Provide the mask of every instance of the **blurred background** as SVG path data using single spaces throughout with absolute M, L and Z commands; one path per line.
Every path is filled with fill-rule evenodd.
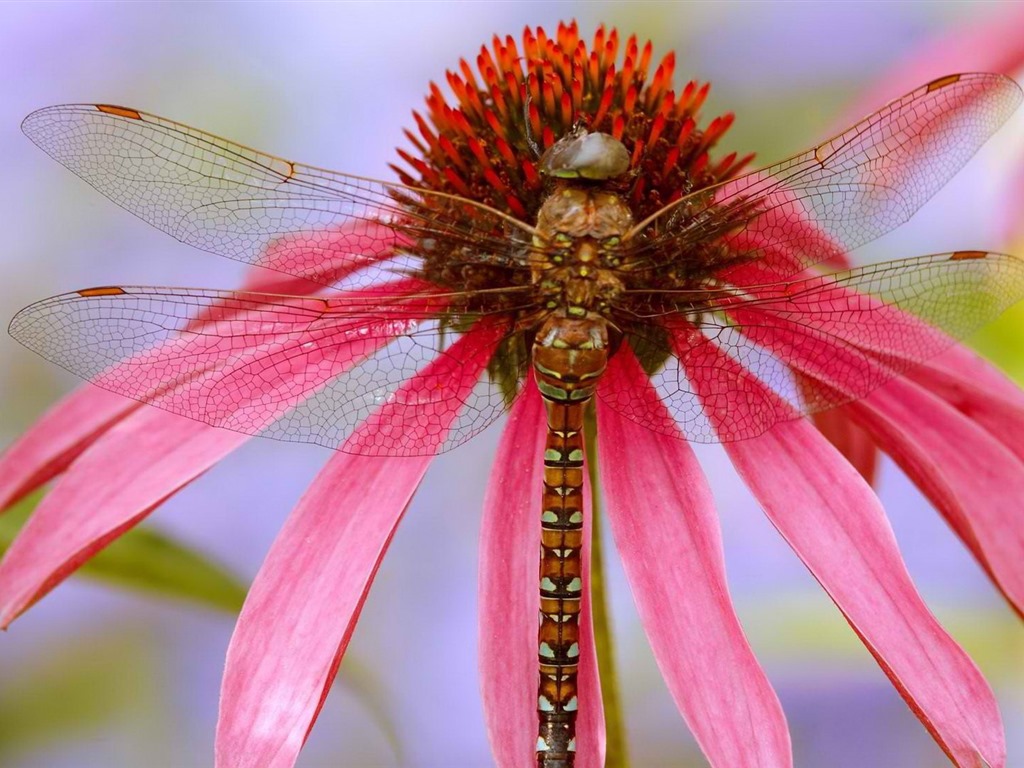
M 1003 3 L 471 3 L 349 4 L 9 3 L 0 4 L 0 218 L 6 243 L 0 251 L 0 318 L 47 295 L 92 285 L 133 284 L 234 287 L 243 267 L 176 243 L 110 203 L 33 147 L 17 128 L 28 111 L 54 103 L 93 101 L 133 105 L 281 155 L 356 174 L 384 178 L 427 87 L 493 36 L 576 18 L 586 38 L 600 22 L 654 41 L 656 55 L 677 51 L 677 82 L 693 77 L 714 83 L 707 117 L 730 110 L 738 116 L 727 145 L 769 162 L 794 153 L 910 88 L 897 73 L 928 47 L 959 52 L 951 71 L 991 68 L 984 45 L 962 52 L 949 42 L 982 23 L 1024 42 L 1022 7 Z M 231 613 L 119 590 L 76 577 L 63 584 L 0 637 L 0 765 L 13 768 L 210 766 L 221 669 L 233 622 Z M 445 766 L 449 718 L 458 718 L 468 766 L 491 765 L 478 695 L 475 640 L 477 535 L 489 463 L 500 427 L 437 461 L 407 515 L 378 574 L 336 685 L 299 761 L 299 766 Z M 782 700 L 792 729 L 797 766 L 920 768 L 949 764 L 831 604 L 761 514 L 717 447 L 699 451 L 719 501 L 731 590 L 750 640 Z M 897 469 L 885 462 L 877 484 L 912 574 L 930 606 L 986 674 L 1001 703 L 1012 764 L 1024 765 L 1024 630 L 937 514 Z M 225 566 L 244 583 L 251 579 L 286 515 L 328 455 L 323 449 L 255 439 L 158 509 L 150 524 Z M 1023 215 L 1024 120 L 1019 116 L 909 224 L 859 253 L 864 261 L 970 248 L 1024 252 Z M 618 565 L 609 558 L 610 596 L 630 755 L 635 766 L 705 766 L 659 677 Z M 76 381 L 1 335 L 0 340 L 0 448 L 9 444 Z M 1024 311 L 1016 310 L 972 342 L 1024 382 Z

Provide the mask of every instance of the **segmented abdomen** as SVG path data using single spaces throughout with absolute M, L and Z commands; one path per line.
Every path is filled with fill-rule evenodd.
M 546 405 L 547 429 L 544 458 L 544 482 L 541 519 L 540 589 L 540 620 L 538 648 L 540 679 L 538 695 L 539 732 L 537 746 L 537 763 L 540 768 L 571 768 L 576 751 L 575 728 L 578 707 L 577 680 L 580 654 L 579 620 L 583 586 L 582 556 L 584 509 L 583 488 L 585 467 L 584 412 L 608 361 L 603 325 L 595 329 L 590 322 L 566 318 L 562 325 L 553 324 L 547 334 L 539 334 L 533 351 L 535 379 Z

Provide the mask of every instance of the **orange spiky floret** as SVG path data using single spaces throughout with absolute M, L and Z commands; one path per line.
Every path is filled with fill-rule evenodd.
M 407 167 L 394 167 L 403 183 L 468 197 L 531 222 L 544 199 L 545 187 L 531 143 L 546 149 L 577 125 L 610 134 L 623 142 L 631 156 L 631 173 L 624 179 L 623 197 L 631 201 L 638 221 L 685 194 L 736 175 L 752 160 L 752 154 L 737 160 L 735 154 L 713 163 L 709 154 L 734 121 L 731 114 L 716 117 L 705 129 L 698 128 L 699 112 L 707 97 L 709 85 L 690 81 L 677 96 L 671 85 L 676 59 L 671 51 L 658 63 L 648 83 L 654 46 L 648 41 L 641 47 L 633 35 L 625 43 L 619 67 L 620 40 L 617 30 L 598 27 L 589 50 L 575 23 L 560 24 L 553 40 L 540 28 L 523 30 L 521 52 L 512 36 L 494 37 L 490 48 L 483 46 L 476 58 L 476 70 L 463 58 L 456 72 L 448 71 L 445 77 L 454 99 L 452 106 L 433 82 L 426 100 L 426 116 L 413 112 L 421 140 L 407 133 L 420 158 L 399 152 Z

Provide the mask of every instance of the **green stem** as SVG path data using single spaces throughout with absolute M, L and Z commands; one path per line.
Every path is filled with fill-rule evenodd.
M 591 489 L 591 507 L 592 525 L 590 579 L 591 607 L 596 654 L 598 658 L 606 729 L 607 746 L 605 768 L 628 768 L 628 764 L 620 695 L 604 578 L 601 526 L 601 499 L 597 465 L 597 423 L 594 405 L 592 401 L 586 409 L 584 434 L 587 466 Z

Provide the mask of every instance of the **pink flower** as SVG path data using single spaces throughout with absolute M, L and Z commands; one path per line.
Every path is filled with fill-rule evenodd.
M 1024 606 L 1024 539 L 1019 517 L 1024 488 L 1024 396 L 987 363 L 951 344 L 944 330 L 964 333 L 1020 297 L 1024 264 L 1011 257 L 964 251 L 837 273 L 816 271 L 910 216 L 974 151 L 1021 100 L 1015 85 L 997 76 L 955 76 L 932 81 L 857 127 L 783 164 L 739 177 L 748 159 L 709 159 L 731 116 L 696 127 L 707 86 L 671 91 L 672 55 L 647 79 L 652 52 L 630 38 L 618 69 L 618 35 L 600 30 L 590 51 L 571 25 L 553 38 L 526 30 L 522 58 L 509 37 L 449 78 L 456 108 L 434 87 L 400 178 L 422 191 L 334 174 L 271 157 L 134 110 L 111 106 L 51 108 L 28 117 L 26 133 L 110 197 L 186 242 L 297 276 L 272 283 L 260 272 L 242 293 L 134 288 L 88 289 L 31 305 L 11 325 L 16 338 L 108 389 L 154 403 L 163 411 L 92 388 L 81 389 L 59 404 L 0 459 L 0 509 L 57 479 L 0 566 L 0 622 L 5 626 L 96 552 L 257 431 L 338 448 L 285 524 L 250 590 L 227 655 L 217 736 L 217 766 L 292 766 L 327 694 L 384 551 L 433 454 L 464 441 L 510 406 L 487 498 L 481 552 L 481 678 L 489 735 L 499 766 L 533 765 L 538 755 L 538 607 L 546 604 L 540 631 L 558 622 L 551 658 L 578 651 L 578 663 L 549 663 L 566 682 L 540 692 L 541 723 L 575 722 L 576 765 L 603 764 L 604 724 L 589 608 L 589 515 L 570 526 L 544 517 L 586 508 L 589 491 L 576 427 L 547 421 L 579 416 L 572 397 L 597 381 L 598 465 L 611 527 L 645 628 L 677 706 L 713 766 L 791 766 L 789 734 L 778 699 L 748 645 L 729 598 L 718 526 L 710 491 L 687 440 L 720 440 L 775 526 L 829 594 L 939 746 L 957 766 L 1007 765 L 1000 717 L 987 682 L 926 608 L 905 570 L 884 512 L 867 482 L 801 413 L 843 407 L 828 429 L 852 456 L 874 443 L 884 448 L 931 499 L 1018 613 Z M 578 210 L 621 211 L 623 201 L 639 226 L 598 236 L 545 227 L 544 216 L 574 227 Z M 538 591 L 538 540 L 553 530 L 563 537 L 541 560 L 582 579 L 578 620 L 567 583 Z M 565 353 L 566 368 L 546 369 L 535 357 Z M 562 220 L 549 210 L 562 196 L 573 205 Z M 587 330 L 577 347 L 565 341 L 578 326 Z M 530 151 L 534 140 L 550 151 L 538 160 Z
M 847 112 L 839 127 L 873 110 L 883 103 L 923 82 L 934 80 L 950 72 L 999 72 L 1012 77 L 1024 69 L 1024 14 L 1018 6 L 983 17 L 978 21 L 945 34 L 908 52 L 898 64 L 864 92 Z M 1017 141 L 1009 147 L 999 168 L 993 168 L 989 176 L 1000 190 L 996 197 L 999 202 L 990 218 L 1004 242 L 1012 245 L 1023 235 L 1024 209 L 1024 144 Z M 880 448 L 869 434 L 850 417 L 848 409 L 840 408 L 813 414 L 816 425 L 869 482 L 873 482 Z M 845 254 L 836 264 L 841 267 L 848 266 Z
M 881 103 L 915 86 L 951 72 L 995 72 L 1014 77 L 1024 72 L 1024 11 L 1019 4 L 1006 4 L 991 12 L 979 13 L 977 19 L 956 25 L 955 29 L 907 51 L 899 62 L 872 86 L 866 89 L 847 113 L 847 117 L 854 119 L 874 109 Z M 1020 130 L 1003 140 L 1004 147 L 999 166 L 991 169 L 990 177 L 999 190 L 995 198 L 1002 203 L 995 211 L 992 223 L 1006 242 L 1013 242 L 1024 236 L 1024 142 L 1019 141 Z

